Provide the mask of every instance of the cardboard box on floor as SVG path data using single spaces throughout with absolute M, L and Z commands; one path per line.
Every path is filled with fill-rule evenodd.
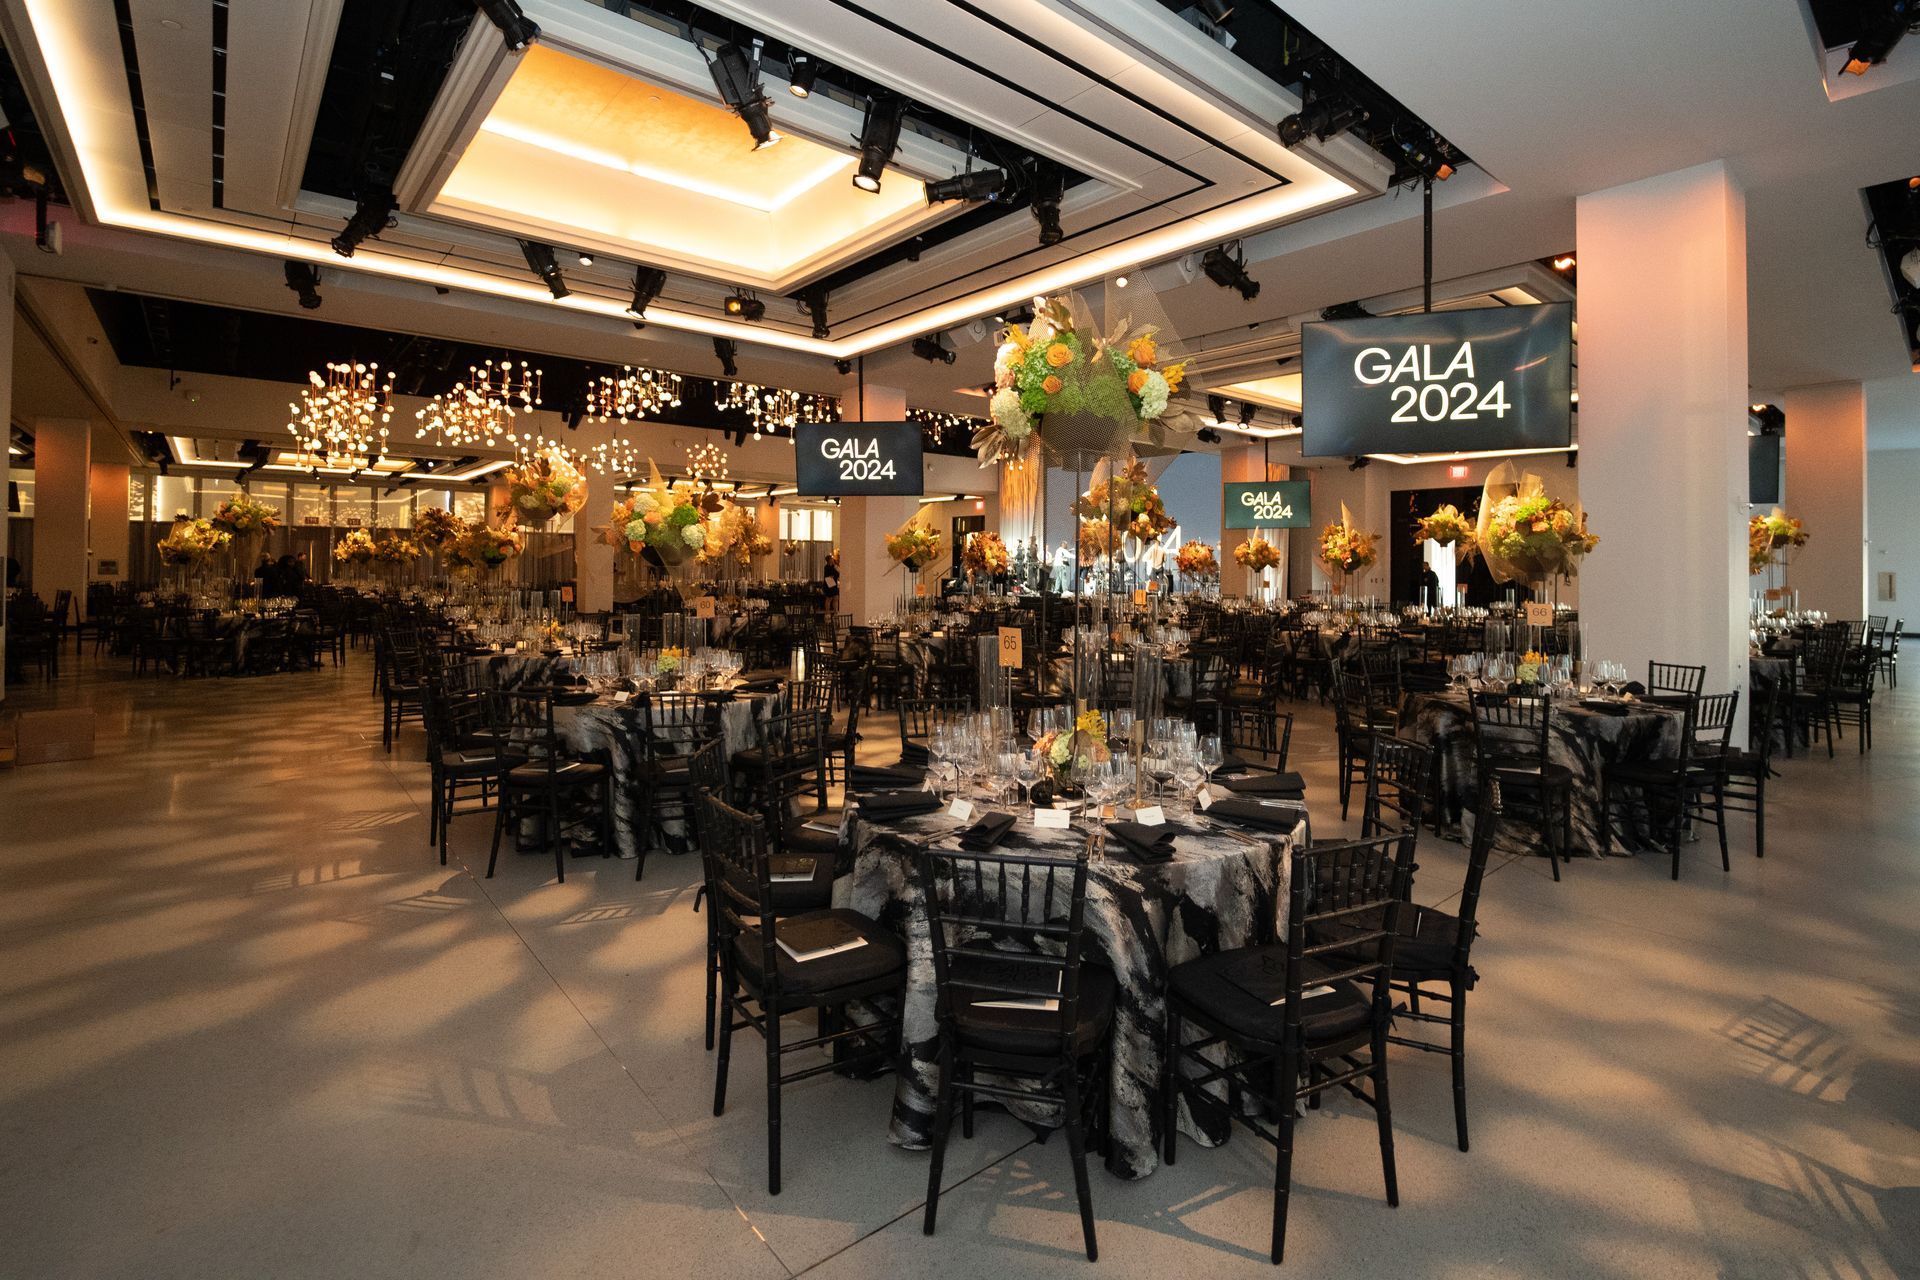
M 95 713 L 92 709 L 75 708 L 21 712 L 15 719 L 15 763 L 21 766 L 92 758 L 95 750 Z

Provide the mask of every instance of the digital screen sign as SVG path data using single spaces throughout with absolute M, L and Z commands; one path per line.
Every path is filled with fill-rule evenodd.
M 1282 481 L 1226 483 L 1223 487 L 1223 527 L 1235 529 L 1270 528 L 1311 528 L 1309 481 Z
M 1309 323 L 1302 326 L 1302 451 L 1304 456 L 1351 456 L 1375 453 L 1422 453 L 1567 447 L 1572 441 L 1572 307 L 1568 302 Z
M 862 495 L 922 495 L 924 488 L 924 463 L 921 427 L 911 422 L 846 422 L 821 424 L 799 424 L 795 430 L 796 480 L 799 497 L 824 497 Z

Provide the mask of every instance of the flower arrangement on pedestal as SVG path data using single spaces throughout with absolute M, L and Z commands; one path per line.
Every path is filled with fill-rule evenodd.
M 536 526 L 545 525 L 557 517 L 578 511 L 587 498 L 587 486 L 579 470 L 560 448 L 548 445 L 503 474 L 509 495 L 508 507 L 497 514 Z
M 885 549 L 891 558 L 902 565 L 911 573 L 918 573 L 939 556 L 942 536 L 936 531 L 920 525 L 910 524 L 898 532 L 886 535 L 884 541 Z
M 1317 556 L 1330 575 L 1344 576 L 1370 567 L 1377 562 L 1377 535 L 1354 527 L 1343 509 L 1342 519 L 1329 524 L 1322 530 Z
M 772 553 L 775 546 L 774 540 L 768 535 L 756 529 L 750 535 L 746 543 L 746 554 L 751 559 L 760 559 Z
M 172 567 L 198 568 L 217 552 L 224 550 L 232 541 L 231 533 L 215 525 L 209 518 L 177 518 L 167 533 L 156 544 L 162 564 Z
M 962 566 L 970 580 L 978 576 L 992 577 L 1007 573 L 1010 569 L 1011 559 L 1003 540 L 997 533 L 989 531 L 969 535 L 962 549 Z
M 782 550 L 784 555 L 796 557 L 803 552 L 806 542 L 796 539 L 787 539 L 782 542 Z
M 1256 534 L 1237 546 L 1233 552 L 1236 563 L 1256 573 L 1278 565 L 1281 560 L 1279 550 L 1264 538 Z
M 1752 516 L 1749 525 L 1749 556 L 1750 574 L 1763 573 L 1774 562 L 1776 551 L 1805 545 L 1810 536 L 1805 530 L 1801 520 L 1789 516 L 1776 507 L 1770 514 Z
M 465 523 L 447 509 L 436 507 L 424 507 L 416 514 L 412 527 L 413 538 L 425 550 L 438 550 L 465 531 Z
M 385 531 L 379 537 L 375 538 L 371 555 L 375 562 L 384 566 L 395 567 L 411 564 L 421 553 L 421 548 L 409 535 L 396 531 Z
M 1017 461 L 1037 435 L 1046 444 L 1043 417 L 1085 414 L 1132 429 L 1161 417 L 1184 378 L 1184 363 L 1162 366 L 1154 326 L 1135 326 L 1124 320 L 1102 335 L 1076 296 L 1034 299 L 1035 318 L 1024 328 L 1017 324 L 1006 329 L 994 360 L 995 391 L 989 401 L 990 422 L 976 431 L 972 445 L 983 462 Z
M 600 533 L 603 541 L 616 547 L 625 546 L 638 556 L 649 550 L 669 569 L 685 562 L 689 557 L 707 550 L 708 533 L 703 514 L 693 497 L 669 488 L 653 460 L 649 458 L 649 482 L 612 508 L 608 527 Z
M 1108 727 L 1104 716 L 1099 710 L 1086 710 L 1077 715 L 1071 730 L 1056 730 L 1043 735 L 1034 743 L 1033 753 L 1048 770 L 1056 784 L 1070 785 L 1076 772 L 1088 766 L 1111 758 L 1108 743 Z
M 283 524 L 279 508 L 253 499 L 246 492 L 239 492 L 224 500 L 209 519 L 212 526 L 240 539 L 266 534 Z
M 350 529 L 338 539 L 332 548 L 331 554 L 336 563 L 363 566 L 371 562 L 375 554 L 375 543 L 371 532 L 366 529 Z
M 1450 546 L 1455 548 L 1458 559 L 1463 562 L 1479 552 L 1474 524 L 1452 504 L 1444 504 L 1431 514 L 1418 520 L 1414 532 L 1414 542 L 1418 544 L 1431 542 L 1443 547 Z
M 1211 578 L 1219 576 L 1220 568 L 1214 548 L 1209 544 L 1194 539 L 1180 548 L 1175 557 L 1176 566 L 1182 574 L 1199 578 Z
M 1110 478 L 1098 479 L 1072 506 L 1081 521 L 1080 540 L 1083 560 L 1117 553 L 1125 536 L 1131 536 L 1143 543 L 1150 543 L 1177 527 L 1141 460 L 1133 457 Z
M 492 569 L 521 553 L 523 540 L 519 530 L 513 525 L 490 526 L 480 521 L 465 526 L 464 530 L 445 544 L 444 550 L 449 569 L 473 572 Z
M 1586 531 L 1584 517 L 1575 514 L 1562 500 L 1539 492 L 1503 498 L 1496 502 L 1488 522 L 1487 550 L 1531 578 L 1543 578 L 1559 572 L 1571 576 L 1577 571 L 1577 561 L 1595 547 L 1600 539 Z

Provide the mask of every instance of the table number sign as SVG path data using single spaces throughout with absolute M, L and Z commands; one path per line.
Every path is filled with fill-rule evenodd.
M 999 666 L 1005 668 L 1017 668 L 1023 666 L 1023 639 L 1021 629 L 1017 627 L 999 627 L 998 632 L 998 644 Z
M 716 615 L 716 599 L 712 596 L 697 597 L 694 603 L 694 615 L 696 619 L 703 619 L 712 620 Z
M 1528 626 L 1552 626 L 1554 621 L 1554 612 L 1551 604 L 1539 602 L 1528 602 L 1525 606 L 1525 621 Z

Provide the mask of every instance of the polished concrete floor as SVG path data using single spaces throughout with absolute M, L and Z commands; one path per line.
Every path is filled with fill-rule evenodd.
M 364 655 L 343 669 L 254 680 L 131 679 L 112 660 L 70 662 L 59 683 L 11 689 L 9 707 L 91 704 L 100 715 L 97 759 L 0 772 L 0 1277 L 633 1276 L 1006 1277 L 1086 1272 L 1065 1149 L 997 1116 L 951 1153 L 938 1237 L 919 1231 L 927 1159 L 884 1141 L 891 1085 L 820 1077 L 788 1093 L 786 1192 L 765 1194 L 759 1058 L 743 1056 L 725 1118 L 710 1115 L 711 1057 L 701 1047 L 702 918 L 692 912 L 695 860 L 657 857 L 636 886 L 631 863 L 581 862 L 556 886 L 549 860 L 508 856 L 498 878 L 483 881 L 489 820 L 459 819 L 448 868 L 428 852 L 419 730 L 384 755 Z M 1920 1276 L 1920 720 L 1920 691 L 1881 697 L 1874 753 L 1782 761 L 1764 862 L 1739 824 L 1731 876 L 1703 843 L 1674 884 L 1660 859 L 1581 861 L 1556 885 L 1536 858 L 1500 864 L 1487 879 L 1470 1026 L 1471 1154 L 1454 1149 L 1445 1059 L 1405 1053 L 1392 1060 L 1402 1205 L 1384 1206 L 1371 1117 L 1341 1100 L 1300 1127 L 1287 1272 L 1303 1276 Z M 1245 1136 L 1131 1185 L 1094 1172 L 1103 1275 L 1266 1275 L 1272 1157 Z M 1295 757 L 1319 798 L 1331 795 L 1330 723 L 1304 708 Z M 1458 891 L 1463 851 L 1427 841 L 1415 896 L 1437 902 Z M 1319 800 L 1316 832 L 1339 830 L 1337 808 Z

